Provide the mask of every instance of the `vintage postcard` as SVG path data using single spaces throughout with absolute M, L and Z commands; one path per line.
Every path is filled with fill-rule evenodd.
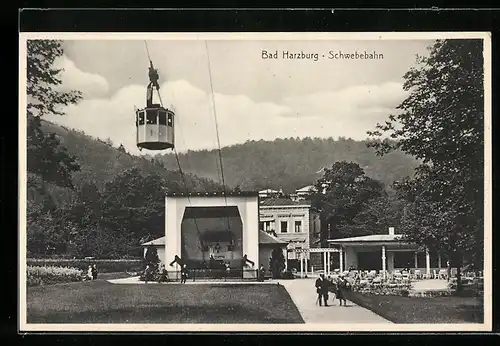
M 169 332 L 206 331 L 488 331 L 492 329 L 491 204 L 491 45 L 489 33 L 412 33 L 109 33 L 20 33 L 19 194 L 19 301 L 20 331 L 160 331 Z

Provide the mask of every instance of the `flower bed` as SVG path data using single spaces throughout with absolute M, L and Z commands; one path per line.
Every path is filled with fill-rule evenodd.
M 451 296 L 453 291 L 449 290 L 431 290 L 429 291 L 410 291 L 409 297 L 436 297 Z
M 105 260 L 83 259 L 27 259 L 27 265 L 35 267 L 70 267 L 82 270 L 87 270 L 88 266 L 94 264 L 97 266 L 99 273 L 114 272 L 131 272 L 143 270 L 143 260 L 139 259 L 119 259 Z
M 30 286 L 47 285 L 60 283 L 77 282 L 82 280 L 83 275 L 83 271 L 77 268 L 64 267 L 48 266 L 49 267 L 41 266 L 27 266 L 27 285 Z
M 362 281 L 352 285 L 352 291 L 357 292 L 364 294 L 383 295 L 409 296 L 412 288 L 411 284 L 408 282 L 403 283 L 389 282 L 384 283 L 372 282 L 365 282 Z

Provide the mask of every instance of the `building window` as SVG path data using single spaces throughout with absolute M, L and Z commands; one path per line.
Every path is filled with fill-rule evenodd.
M 302 232 L 302 221 L 295 221 L 295 232 L 298 233 Z
M 281 230 L 280 228 L 281 233 L 287 233 L 287 229 L 288 225 L 287 221 L 281 221 Z
M 259 222 L 259 229 L 268 233 L 276 232 L 275 231 L 275 221 L 273 220 L 271 221 L 263 221 Z

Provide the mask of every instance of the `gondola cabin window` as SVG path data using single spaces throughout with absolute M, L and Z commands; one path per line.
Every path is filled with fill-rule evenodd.
M 157 111 L 155 110 L 149 110 L 147 111 L 146 122 L 148 124 L 156 124 L 157 122 Z
M 137 123 L 139 125 L 144 125 L 144 112 L 138 112 Z
M 167 125 L 167 116 L 166 112 L 162 111 L 160 111 L 159 114 L 159 125 Z
M 173 125 L 173 116 L 172 114 L 168 114 L 168 119 L 167 123 L 169 127 L 172 127 Z

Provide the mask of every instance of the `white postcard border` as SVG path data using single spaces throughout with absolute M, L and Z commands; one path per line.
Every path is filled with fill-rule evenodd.
M 491 92 L 491 33 L 487 32 L 380 32 L 334 33 L 321 32 L 241 33 L 227 32 L 225 33 L 20 33 L 19 58 L 19 167 L 19 259 L 19 317 L 18 324 L 20 332 L 193 332 L 313 332 L 317 331 L 382 332 L 410 332 L 414 331 L 443 332 L 465 332 L 492 331 L 492 203 L 491 126 L 492 97 Z M 26 120 L 25 111 L 27 106 L 26 85 L 26 42 L 33 39 L 84 40 L 294 40 L 418 40 L 441 39 L 482 39 L 484 44 L 484 98 L 485 102 L 484 151 L 484 195 L 485 199 L 484 220 L 484 324 L 362 324 L 190 324 L 41 324 L 27 323 L 26 286 L 26 168 Z

